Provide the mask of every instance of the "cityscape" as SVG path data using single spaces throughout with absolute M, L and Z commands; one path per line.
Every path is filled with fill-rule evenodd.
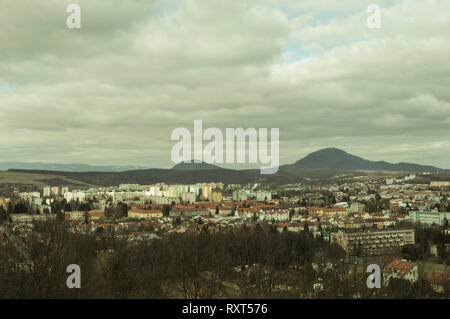
M 117 0 L 0 0 L 0 306 L 11 305 L 14 310 L 48 313 L 47 301 L 95 300 L 100 317 L 106 316 L 105 310 L 129 312 L 143 306 L 143 312 L 171 318 L 289 317 L 288 311 L 302 317 L 304 310 L 356 313 L 357 304 L 365 309 L 357 314 L 393 315 L 389 303 L 403 315 L 419 308 L 417 302 L 450 300 L 450 40 L 450 0 Z M 84 304 L 63 306 L 65 311 L 89 312 Z M 405 299 L 413 306 L 399 305 Z
M 332 178 L 278 185 L 262 183 L 228 184 L 219 181 L 187 184 L 159 183 L 144 185 L 132 183 L 82 188 L 54 183 L 42 186 L 12 185 L 2 189 L 0 204 L 2 272 L 1 280 L 5 297 L 42 297 L 44 287 L 19 291 L 7 285 L 15 277 L 14 285 L 36 272 L 44 271 L 46 276 L 56 276 L 43 266 L 58 267 L 82 263 L 83 275 L 91 278 L 79 292 L 67 289 L 63 293 L 64 279 L 48 291 L 48 297 L 58 297 L 57 293 L 67 297 L 114 298 L 400 298 L 448 298 L 450 278 L 450 180 L 447 175 L 431 173 L 381 172 L 354 171 L 354 175 L 341 174 Z M 377 264 L 382 272 L 380 289 L 368 289 L 366 267 Z M 208 171 L 200 164 L 190 164 L 190 171 L 179 170 L 178 173 Z M 141 288 L 141 280 L 153 282 Z M 27 186 L 35 189 L 23 191 Z

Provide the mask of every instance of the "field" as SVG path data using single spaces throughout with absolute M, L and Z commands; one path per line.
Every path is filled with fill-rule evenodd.
M 0 171 L 0 184 L 30 185 L 33 185 L 39 187 L 43 187 L 46 185 L 70 185 L 84 187 L 91 186 L 89 184 L 66 177 L 65 176 L 51 175 L 32 173 L 11 172 L 5 171 Z

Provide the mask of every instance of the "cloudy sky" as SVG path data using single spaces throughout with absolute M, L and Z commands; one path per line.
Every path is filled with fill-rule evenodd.
M 304 0 L 300 1 L 274 0 L 164 0 L 73 0 L 0 0 L 0 161 L 30 161 L 97 164 L 130 164 L 151 167 L 172 167 L 171 150 L 175 143 L 169 139 L 173 129 L 183 126 L 193 131 L 193 120 L 203 120 L 204 127 L 280 128 L 280 163 L 291 163 L 313 151 L 332 146 L 372 160 L 405 161 L 450 168 L 450 0 Z M 81 29 L 68 29 L 66 8 L 72 2 L 81 6 Z M 374 2 L 381 6 L 381 29 L 367 28 L 367 5 Z

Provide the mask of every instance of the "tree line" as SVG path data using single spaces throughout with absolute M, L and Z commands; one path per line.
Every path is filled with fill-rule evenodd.
M 403 297 L 407 298 L 434 297 L 430 284 L 423 280 L 413 285 L 395 279 L 393 284 L 381 289 L 367 289 L 366 284 L 367 274 L 356 265 L 350 263 L 341 247 L 320 239 L 315 239 L 310 232 L 278 232 L 272 225 L 260 224 L 239 227 L 221 232 L 212 232 L 205 229 L 198 232 L 174 233 L 168 234 L 160 238 L 132 244 L 123 239 L 95 234 L 83 235 L 70 232 L 67 223 L 60 221 L 48 221 L 33 223 L 33 230 L 26 240 L 33 268 L 18 268 L 17 265 L 23 262 L 10 242 L 0 249 L 0 298 L 351 298 L 356 296 L 363 298 L 382 298 Z M 70 264 L 78 264 L 81 269 L 81 289 L 67 289 L 66 284 L 66 267 Z

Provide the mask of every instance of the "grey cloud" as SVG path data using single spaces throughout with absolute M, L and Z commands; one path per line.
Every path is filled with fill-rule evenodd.
M 62 162 L 77 162 L 95 164 L 133 164 L 156 167 L 170 167 L 171 131 L 178 126 L 193 129 L 193 120 L 202 119 L 205 127 L 280 127 L 280 162 L 289 163 L 321 147 L 335 146 L 371 159 L 416 162 L 450 168 L 448 164 L 450 111 L 450 63 L 450 44 L 446 33 L 450 26 L 446 13 L 450 8 L 448 2 L 415 0 L 383 2 L 382 29 L 369 31 L 365 26 L 365 4 L 359 1 L 347 0 L 338 6 L 330 0 L 293 2 L 272 0 L 235 2 L 188 0 L 170 8 L 165 1 L 78 1 L 82 9 L 82 29 L 70 30 L 65 27 L 67 1 L 48 0 L 39 2 L 0 0 L 0 20 L 6 22 L 0 32 L 0 145 L 2 160 Z M 282 56 L 290 46 L 308 55 L 288 62 Z

